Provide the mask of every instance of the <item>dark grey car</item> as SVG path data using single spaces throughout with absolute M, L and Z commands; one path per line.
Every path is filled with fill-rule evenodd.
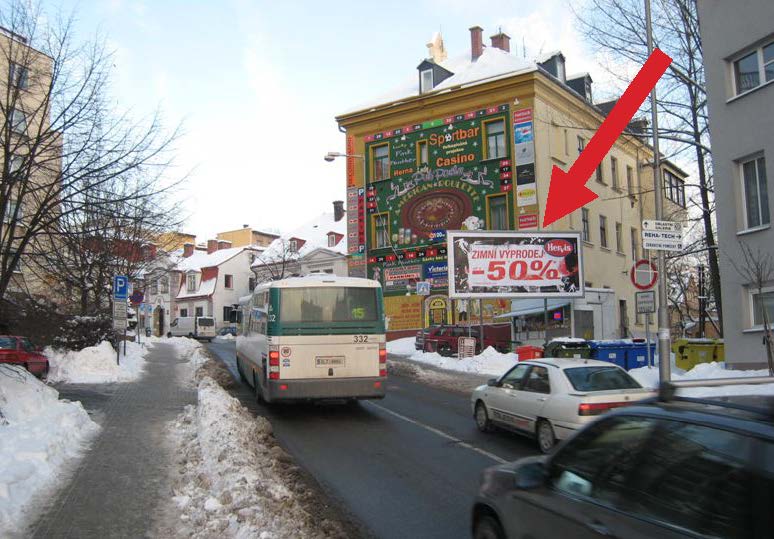
M 608 537 L 646 539 L 662 537 L 772 538 L 774 533 L 774 398 L 759 398 L 755 406 L 740 401 L 712 401 L 679 398 L 666 402 L 655 401 L 613 411 L 569 439 L 550 456 L 531 457 L 485 470 L 473 510 L 473 533 L 475 538 L 544 538 L 577 539 Z

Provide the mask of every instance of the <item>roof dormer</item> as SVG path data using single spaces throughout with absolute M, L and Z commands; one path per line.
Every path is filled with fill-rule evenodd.
M 561 82 L 566 82 L 565 62 L 565 58 L 560 51 L 556 51 L 547 54 L 538 60 L 538 65 L 544 70 L 552 75 Z
M 419 93 L 422 94 L 431 91 L 439 84 L 454 74 L 433 61 L 432 59 L 426 59 L 417 66 L 419 74 Z

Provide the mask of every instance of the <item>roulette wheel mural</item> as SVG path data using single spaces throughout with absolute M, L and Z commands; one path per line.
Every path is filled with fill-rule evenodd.
M 401 223 L 422 238 L 428 238 L 434 230 L 460 229 L 465 218 L 472 214 L 472 205 L 468 196 L 460 191 L 449 189 L 440 189 L 418 195 L 404 205 L 401 214 Z

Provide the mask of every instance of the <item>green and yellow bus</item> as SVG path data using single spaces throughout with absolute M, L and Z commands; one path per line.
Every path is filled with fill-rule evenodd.
M 386 346 L 382 291 L 379 282 L 367 279 L 338 277 L 328 274 L 314 274 L 263 283 L 256 287 L 253 293 L 240 301 L 241 330 L 236 339 L 237 368 L 242 379 L 255 388 L 257 397 L 268 402 L 288 400 L 357 399 L 380 399 L 385 396 L 386 370 Z

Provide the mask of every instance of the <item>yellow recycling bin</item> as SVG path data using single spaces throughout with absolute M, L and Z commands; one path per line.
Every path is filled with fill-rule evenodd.
M 686 370 L 690 370 L 698 364 L 718 361 L 716 354 L 718 347 L 715 341 L 708 339 L 678 339 L 673 343 L 672 350 L 675 354 L 676 366 L 681 369 Z

